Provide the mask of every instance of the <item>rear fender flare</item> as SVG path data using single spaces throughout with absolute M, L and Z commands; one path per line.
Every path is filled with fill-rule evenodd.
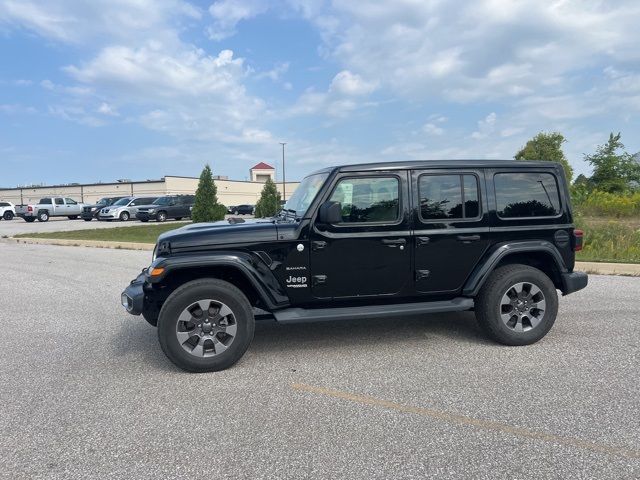
M 568 272 L 562 257 L 555 246 L 551 242 L 540 240 L 536 241 L 510 242 L 497 245 L 475 268 L 468 279 L 463 288 L 463 296 L 475 297 L 486 280 L 500 262 L 502 260 L 510 255 L 529 252 L 541 252 L 551 257 L 559 271 L 562 273 Z

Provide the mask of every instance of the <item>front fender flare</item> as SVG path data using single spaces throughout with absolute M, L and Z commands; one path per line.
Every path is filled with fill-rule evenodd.
M 289 306 L 289 299 L 270 269 L 258 256 L 248 252 L 218 251 L 214 253 L 194 255 L 179 255 L 168 257 L 159 257 L 152 264 L 148 271 L 154 268 L 163 268 L 164 272 L 160 275 L 151 277 L 147 272 L 147 281 L 151 284 L 159 284 L 171 274 L 181 270 L 212 267 L 226 267 L 234 269 L 242 274 L 251 284 L 269 310 L 283 308 Z
M 517 253 L 536 252 L 542 252 L 550 256 L 559 270 L 561 274 L 567 272 L 567 268 L 558 250 L 552 243 L 542 240 L 530 241 L 512 242 L 500 244 L 489 253 L 476 267 L 468 279 L 463 288 L 463 295 L 473 297 L 477 295 L 480 289 L 488 277 L 503 258 Z

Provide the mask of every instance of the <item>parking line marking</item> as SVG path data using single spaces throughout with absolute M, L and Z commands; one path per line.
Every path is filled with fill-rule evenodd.
M 381 407 L 388 409 L 432 418 L 459 425 L 470 426 L 513 435 L 525 438 L 530 438 L 557 444 L 571 446 L 596 452 L 620 456 L 633 459 L 640 458 L 640 450 L 625 448 L 594 443 L 575 438 L 534 431 L 494 421 L 479 419 L 462 415 L 450 413 L 429 408 L 406 405 L 370 396 L 355 394 L 344 391 L 298 383 L 293 383 L 291 387 L 295 390 L 341 399 L 360 404 Z

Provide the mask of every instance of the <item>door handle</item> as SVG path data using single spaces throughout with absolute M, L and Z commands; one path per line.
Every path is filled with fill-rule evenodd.
M 481 239 L 480 235 L 475 234 L 477 235 L 458 235 L 457 238 L 458 240 L 463 242 L 466 243 L 478 241 Z
M 403 246 L 407 243 L 405 239 L 382 239 L 382 243 L 390 247 Z
M 323 241 L 313 241 L 312 244 L 312 250 L 315 251 L 323 250 L 327 245 L 327 242 Z
M 426 245 L 430 243 L 430 237 L 417 237 L 417 243 L 419 246 Z

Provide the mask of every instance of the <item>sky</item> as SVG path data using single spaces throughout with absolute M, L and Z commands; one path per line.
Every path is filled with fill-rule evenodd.
M 564 150 L 576 173 L 590 173 L 582 157 L 606 141 L 610 132 L 620 132 L 629 153 L 640 152 L 640 3 L 636 0 L 598 1 L 483 0 L 452 2 L 442 0 L 344 1 L 298 0 L 229 0 L 211 1 L 156 0 L 0 0 L 0 186 L 151 179 L 167 175 L 197 176 L 207 162 L 217 175 L 246 180 L 250 167 L 262 160 L 277 167 L 280 180 L 281 142 L 286 142 L 286 171 L 288 180 L 296 180 L 321 167 L 346 163 L 416 159 L 510 158 L 538 131 L 560 131 L 567 139 Z

